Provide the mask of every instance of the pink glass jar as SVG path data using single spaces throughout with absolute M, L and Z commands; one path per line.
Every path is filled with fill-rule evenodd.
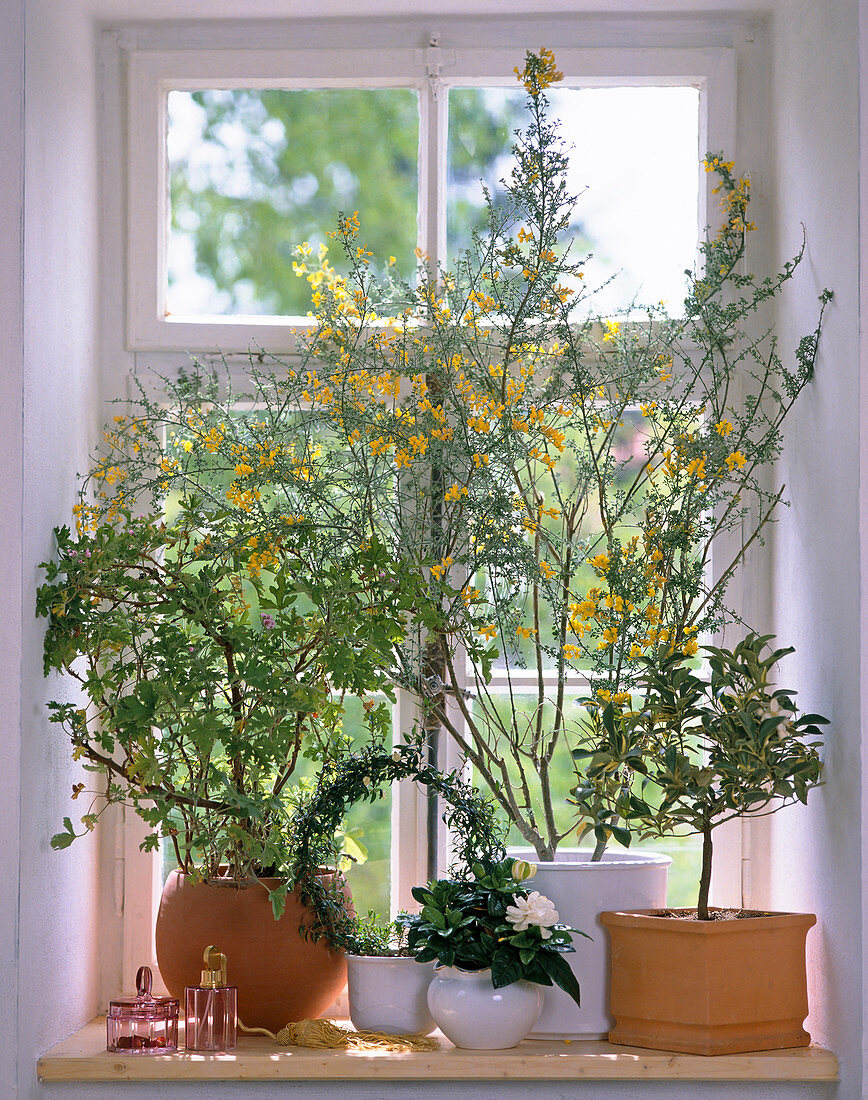
M 177 1051 L 179 1006 L 179 999 L 168 997 L 155 997 L 151 995 L 152 975 L 149 967 L 143 966 L 138 969 L 136 980 L 137 996 L 111 1000 L 106 1020 L 107 1050 L 113 1052 L 144 1054 L 163 1054 Z

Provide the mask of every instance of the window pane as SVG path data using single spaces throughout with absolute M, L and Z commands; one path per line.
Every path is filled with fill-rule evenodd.
M 168 154 L 171 215 L 169 228 L 167 310 L 169 315 L 256 315 L 303 316 L 309 311 L 311 286 L 293 271 L 294 248 L 303 242 L 330 246 L 329 259 L 341 274 L 348 269 L 327 234 L 335 228 L 338 212 L 360 212 L 360 239 L 373 254 L 372 265 L 386 265 L 390 255 L 397 258 L 396 270 L 404 278 L 413 274 L 417 231 L 418 100 L 415 92 L 405 89 L 231 90 L 213 89 L 193 92 L 169 92 Z
M 578 423 L 565 417 L 557 426 L 563 430 L 566 444 L 547 474 L 539 477 L 537 485 L 553 508 L 554 515 L 540 514 L 527 533 L 528 542 L 540 538 L 539 559 L 557 561 L 567 543 L 572 544 L 574 566 L 571 578 L 571 594 L 577 600 L 599 583 L 599 576 L 587 559 L 606 549 L 598 496 L 590 471 L 592 447 L 596 448 L 595 436 Z M 655 441 L 653 425 L 640 409 L 627 408 L 613 429 L 610 450 L 614 471 L 610 493 L 612 498 L 629 490 Z M 509 636 L 499 638 L 501 656 L 495 664 L 495 673 L 536 667 L 536 635 L 517 633 L 511 622 Z M 543 646 L 542 663 L 544 668 L 555 669 L 556 660 L 551 648 L 555 643 L 556 629 L 552 622 L 552 603 L 542 598 L 535 609 L 539 619 L 539 639 Z M 639 531 L 645 492 L 642 488 L 634 493 L 632 506 L 613 532 L 624 544 Z M 525 611 L 524 626 L 532 625 L 532 595 L 529 586 L 524 594 Z M 489 593 L 492 579 L 477 575 L 475 584 L 484 595 Z M 575 511 L 582 518 L 570 535 L 566 517 Z M 516 583 L 516 577 L 511 572 L 501 580 L 512 589 Z M 596 636 L 588 635 L 588 646 L 596 645 L 601 628 Z M 516 523 L 526 519 L 526 511 L 517 510 Z M 606 406 L 600 404 L 601 415 L 606 416 Z M 528 481 L 524 471 L 519 471 L 524 482 Z
M 569 189 L 578 199 L 570 234 L 580 255 L 593 254 L 585 273 L 584 286 L 597 291 L 584 308 L 603 315 L 635 304 L 664 302 L 677 315 L 685 292 L 684 269 L 694 266 L 698 237 L 698 194 L 699 160 L 699 93 L 692 87 L 615 87 L 550 90 L 551 117 L 559 120 L 570 158 Z M 494 118 L 510 117 L 509 130 L 525 126 L 524 93 L 501 87 L 451 91 L 449 105 L 448 231 L 450 256 L 469 243 L 469 226 L 482 227 L 485 206 L 480 178 L 496 199 L 503 196 L 503 182 L 513 169 L 508 140 L 503 144 L 504 154 L 488 164 L 477 154 L 469 129 L 474 113 L 468 109 L 468 95 Z
M 349 840 L 356 839 L 367 852 L 364 862 L 352 865 L 345 874 L 352 893 L 356 912 L 361 916 L 373 909 L 385 918 L 389 915 L 391 879 L 390 865 L 391 829 L 391 789 L 384 787 L 380 798 L 373 802 L 360 802 L 350 809 L 344 824 Z M 370 736 L 362 720 L 362 705 L 359 699 L 345 699 L 346 713 L 343 722 L 344 733 L 351 737 L 360 749 Z

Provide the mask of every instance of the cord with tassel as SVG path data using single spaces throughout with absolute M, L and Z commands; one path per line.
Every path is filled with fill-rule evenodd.
M 421 1034 L 395 1035 L 369 1031 L 357 1031 L 342 1027 L 327 1019 L 302 1020 L 290 1023 L 276 1034 L 264 1028 L 248 1028 L 238 1019 L 238 1029 L 249 1034 L 262 1034 L 276 1041 L 279 1045 L 326 1049 L 379 1050 L 400 1052 L 415 1051 L 430 1051 L 439 1049 L 439 1042 L 430 1036 Z

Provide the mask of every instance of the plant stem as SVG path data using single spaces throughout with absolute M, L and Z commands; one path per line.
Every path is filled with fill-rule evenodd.
M 706 820 L 702 830 L 702 858 L 699 895 L 697 909 L 697 919 L 705 921 L 709 920 L 708 903 L 712 866 L 713 845 L 712 840 L 712 824 Z

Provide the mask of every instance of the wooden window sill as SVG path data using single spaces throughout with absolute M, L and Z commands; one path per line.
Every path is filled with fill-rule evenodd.
M 125 1056 L 105 1051 L 105 1019 L 99 1017 L 45 1054 L 38 1062 L 38 1078 L 45 1082 L 73 1081 L 314 1080 L 455 1080 L 468 1079 L 563 1080 L 800 1081 L 828 1082 L 838 1080 L 837 1056 L 817 1046 L 805 1048 L 713 1057 L 668 1053 L 614 1045 L 601 1041 L 525 1041 L 514 1049 L 487 1052 L 457 1049 L 441 1037 L 441 1051 L 420 1053 L 356 1052 L 280 1047 L 265 1037 L 242 1036 L 234 1052 L 220 1055 L 188 1054 Z

